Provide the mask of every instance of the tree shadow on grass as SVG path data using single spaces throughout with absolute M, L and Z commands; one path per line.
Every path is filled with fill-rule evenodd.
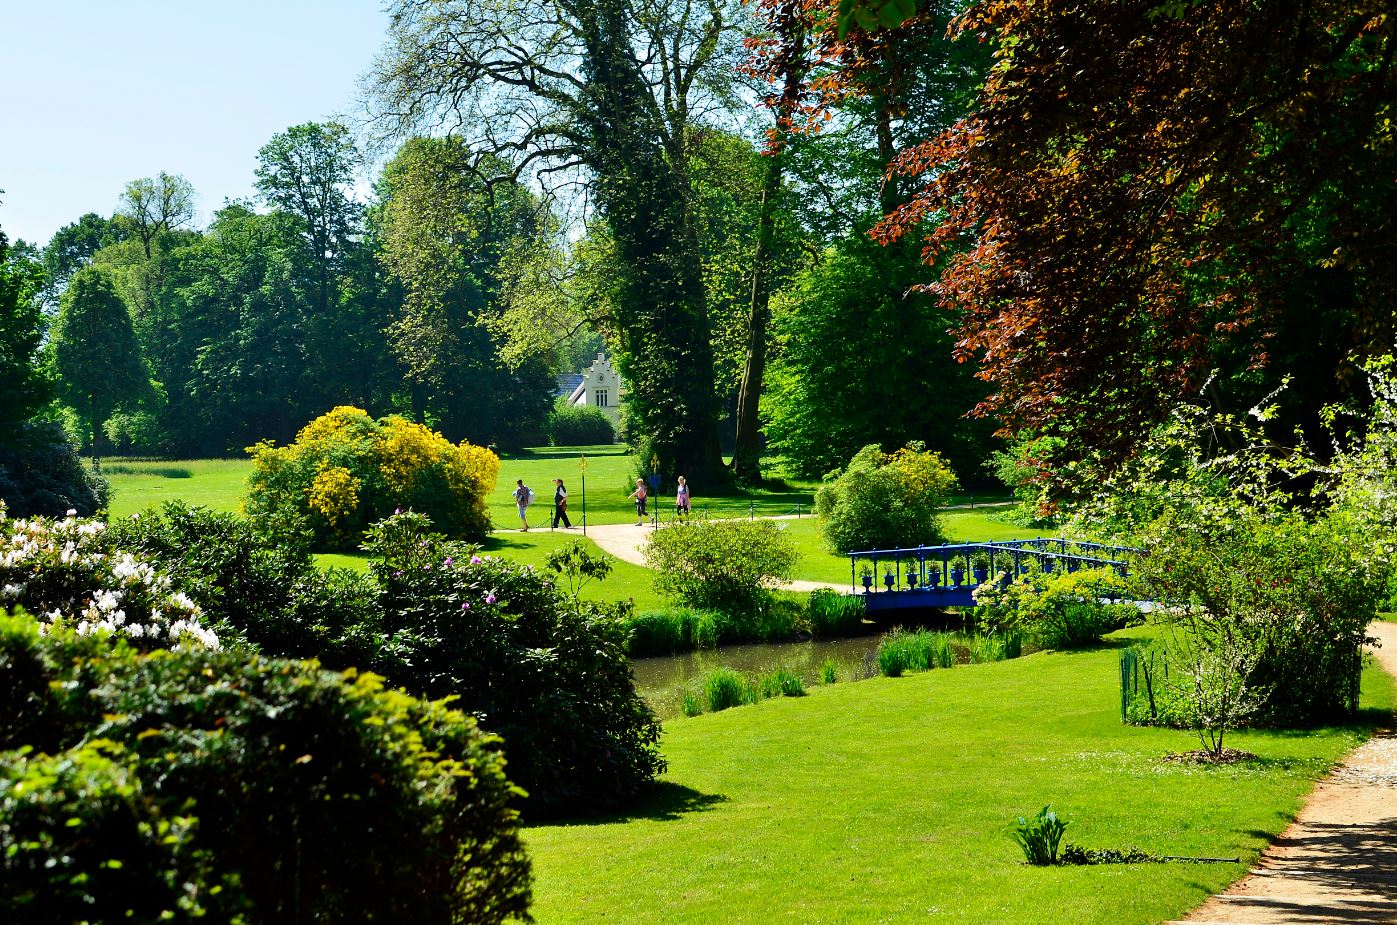
M 633 804 L 615 813 L 588 817 L 543 820 L 529 825 L 565 825 L 569 826 L 614 824 L 639 820 L 666 821 L 675 821 L 690 813 L 708 811 L 717 805 L 728 801 L 729 797 L 719 794 L 705 794 L 686 786 L 666 781 L 657 783 Z

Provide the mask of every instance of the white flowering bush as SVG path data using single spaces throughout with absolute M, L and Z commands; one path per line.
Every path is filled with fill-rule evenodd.
M 0 502 L 0 609 L 22 609 L 34 615 L 44 629 L 61 623 L 84 635 L 102 632 L 123 636 L 140 649 L 197 647 L 219 649 L 218 636 L 203 624 L 200 608 L 184 594 L 172 591 L 169 578 L 129 553 L 107 548 L 103 535 L 106 525 L 100 521 L 78 518 L 72 509 L 63 519 L 10 518 Z

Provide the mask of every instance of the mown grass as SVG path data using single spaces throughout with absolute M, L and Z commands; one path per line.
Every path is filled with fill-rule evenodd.
M 251 471 L 251 462 L 245 459 L 213 459 L 161 462 L 113 457 L 102 461 L 103 470 L 107 473 L 112 487 L 109 508 L 109 518 L 123 518 L 162 504 L 169 500 L 179 500 L 221 511 L 238 511 L 246 491 L 246 479 Z
M 1005 662 L 810 689 L 806 696 L 669 721 L 661 746 L 671 766 L 654 801 L 622 818 L 532 827 L 525 833 L 537 876 L 534 913 L 540 925 L 572 923 L 860 923 L 912 921 L 1140 925 L 1176 918 L 1245 871 L 1263 845 L 1286 825 L 1316 778 L 1362 738 L 1364 727 L 1238 733 L 1233 744 L 1261 757 L 1234 767 L 1204 768 L 1160 761 L 1162 754 L 1198 747 L 1188 732 L 1124 726 L 1119 719 L 1115 648 L 1072 653 L 1041 653 Z M 1166 855 L 1242 856 L 1238 864 L 1161 864 L 1030 868 L 1010 838 L 1013 819 L 1049 803 L 1071 822 L 1067 840 L 1091 848 L 1135 846 Z M 1391 679 L 1372 669 L 1363 678 L 1368 720 L 1393 707 Z

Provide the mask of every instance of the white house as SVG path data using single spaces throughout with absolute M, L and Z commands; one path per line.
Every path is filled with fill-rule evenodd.
M 626 390 L 619 374 L 603 353 L 599 352 L 596 359 L 582 374 L 581 382 L 573 390 L 567 399 L 569 404 L 577 406 L 591 406 L 601 409 L 619 428 L 620 416 L 620 401 Z

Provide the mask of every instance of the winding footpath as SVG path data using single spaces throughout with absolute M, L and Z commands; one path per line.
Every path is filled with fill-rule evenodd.
M 1350 754 L 1334 772 L 1319 783 L 1294 822 L 1260 858 L 1254 870 L 1227 890 L 1213 897 L 1182 921 L 1191 925 L 1333 925 L 1340 923 L 1397 923 L 1397 730 L 1389 726 Z M 1372 653 L 1385 670 L 1397 677 L 1397 624 L 1381 622 L 1369 629 L 1382 645 Z

